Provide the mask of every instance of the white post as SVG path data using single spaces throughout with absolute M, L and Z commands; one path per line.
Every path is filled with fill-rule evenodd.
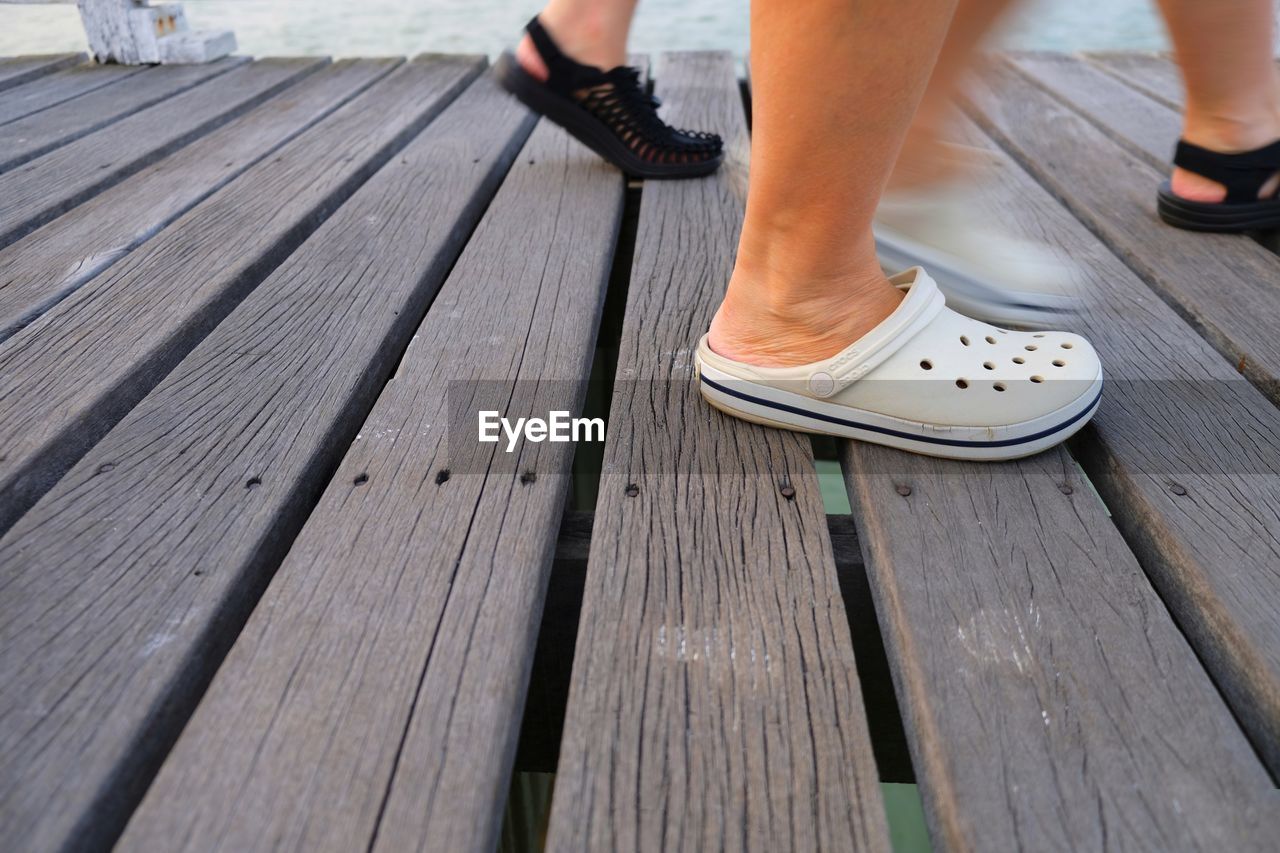
M 91 52 L 99 62 L 114 62 L 122 64 L 172 64 L 208 62 L 231 53 L 236 47 L 234 34 L 229 31 L 193 31 L 189 29 L 182 6 L 176 3 L 149 4 L 149 0 L 76 0 L 87 35 Z

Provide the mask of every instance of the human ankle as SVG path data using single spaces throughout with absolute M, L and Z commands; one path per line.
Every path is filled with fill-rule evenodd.
M 906 193 L 931 189 L 956 183 L 985 163 L 983 152 L 979 149 L 951 142 L 932 132 L 917 131 L 908 136 L 888 181 L 887 192 Z
M 777 284 L 748 280 L 736 271 L 734 279 L 711 325 L 709 343 L 714 351 L 726 357 L 763 367 L 783 367 L 809 363 L 831 357 L 864 335 L 890 314 L 901 300 L 901 295 L 882 275 L 827 283 L 823 288 L 780 288 Z
M 1280 139 L 1280 87 L 1275 94 L 1256 103 L 1210 108 L 1188 106 L 1183 125 L 1183 139 L 1196 145 L 1223 153 L 1237 153 L 1262 147 Z

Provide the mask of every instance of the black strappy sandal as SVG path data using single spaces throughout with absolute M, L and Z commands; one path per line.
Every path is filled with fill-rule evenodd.
M 502 53 L 494 69 L 498 82 L 527 106 L 565 128 L 573 136 L 630 176 L 654 179 L 698 177 L 714 172 L 723 160 L 723 142 L 717 134 L 671 128 L 657 114 L 658 101 L 642 89 L 638 70 L 624 65 L 607 71 L 575 62 L 562 53 L 535 16 L 525 28 L 548 69 L 548 81 L 541 82 L 524 70 L 510 51 Z
M 1174 165 L 1224 185 L 1227 191 L 1224 201 L 1217 203 L 1191 201 L 1174 194 L 1168 180 L 1158 190 L 1158 213 L 1163 221 L 1176 227 L 1197 231 L 1234 232 L 1280 228 L 1280 196 L 1273 192 L 1269 197 L 1259 198 L 1259 192 L 1267 182 L 1280 172 L 1280 140 L 1255 150 L 1234 154 L 1220 153 L 1180 140 L 1175 151 Z

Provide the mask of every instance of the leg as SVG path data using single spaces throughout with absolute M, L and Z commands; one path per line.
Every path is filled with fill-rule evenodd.
M 973 69 L 976 52 L 996 25 L 1016 0 L 958 0 L 954 17 L 928 85 L 907 137 L 891 178 L 891 185 L 898 190 L 934 183 L 963 168 L 964 160 L 945 144 L 946 132 L 953 118 L 954 102 L 958 86 Z
M 544 26 L 567 55 L 584 64 L 609 69 L 625 64 L 629 30 L 638 0 L 551 0 L 539 15 Z M 521 65 L 537 79 L 545 81 L 549 71 L 528 36 L 524 36 L 517 49 L 517 57 Z
M 1200 0 L 1158 0 L 1170 32 L 1187 91 L 1183 139 L 1214 151 L 1233 153 L 1259 148 L 1280 138 L 1280 80 L 1275 67 L 1273 37 L 1274 18 L 1272 0 L 1219 0 L 1211 3 Z M 1222 202 L 1226 192 L 1220 184 L 1178 168 L 1172 175 L 1173 192 L 1194 201 Z M 1263 196 L 1275 191 L 1274 180 L 1261 191 Z
M 887 281 L 878 264 L 871 229 L 872 218 L 943 41 L 955 0 L 809 0 L 803 3 L 757 0 L 752 5 L 753 152 L 746 213 L 736 264 L 726 296 L 712 324 L 708 345 L 723 356 L 764 367 L 801 364 L 829 357 L 863 335 L 891 312 L 902 296 Z

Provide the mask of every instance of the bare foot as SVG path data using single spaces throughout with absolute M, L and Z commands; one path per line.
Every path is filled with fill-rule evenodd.
M 525 35 L 518 44 L 515 55 L 517 61 L 524 71 L 532 76 L 540 82 L 546 82 L 549 75 L 549 70 L 528 35 Z
M 763 296 L 763 288 L 734 282 L 710 325 L 708 344 L 714 352 L 736 361 L 762 367 L 788 367 L 820 361 L 831 357 L 862 337 L 890 314 L 901 301 L 903 295 L 881 275 L 866 281 L 841 283 L 828 292 L 786 304 L 770 304 Z

